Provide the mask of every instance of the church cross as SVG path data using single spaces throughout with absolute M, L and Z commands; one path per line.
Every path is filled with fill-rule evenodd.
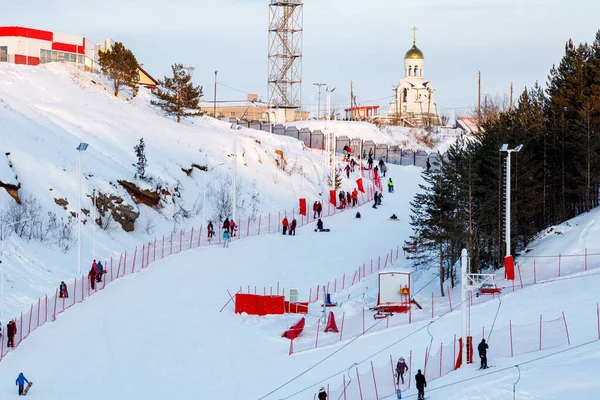
M 415 47 L 416 43 L 416 31 L 418 30 L 415 25 L 411 30 L 413 30 L 413 44 Z

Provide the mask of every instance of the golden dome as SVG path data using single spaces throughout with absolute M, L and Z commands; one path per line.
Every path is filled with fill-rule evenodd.
M 405 55 L 405 59 L 424 59 L 424 56 L 421 50 L 418 49 L 414 43 L 413 46 L 413 47 L 407 51 Z

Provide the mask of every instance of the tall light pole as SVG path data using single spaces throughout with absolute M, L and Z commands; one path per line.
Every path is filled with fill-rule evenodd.
M 80 216 L 81 212 L 81 177 L 82 173 L 81 162 L 81 153 L 87 149 L 88 145 L 87 143 L 81 142 L 76 149 L 78 152 L 77 179 L 78 179 L 77 189 L 78 195 L 77 210 L 77 270 L 77 276 L 81 275 L 81 220 Z
M 511 196 L 511 152 L 518 152 L 522 149 L 523 145 L 521 144 L 513 149 L 509 149 L 507 144 L 503 144 L 500 150 L 502 152 L 507 152 L 506 167 L 506 201 L 505 224 L 505 231 L 506 253 L 507 257 L 511 255 L 511 239 L 510 235 L 511 211 L 511 202 L 510 204 Z
M 214 79 L 214 97 L 213 110 L 213 114 L 214 118 L 217 118 L 216 111 L 216 105 L 217 87 L 217 77 L 218 71 L 214 71 L 215 78 Z
M 331 118 L 331 108 L 330 110 L 331 104 L 331 94 L 334 90 L 335 92 L 335 88 L 328 87 L 326 88 L 327 96 L 327 120 L 330 120 Z
M 96 219 L 96 189 L 93 189 L 92 204 L 92 213 L 93 233 L 93 259 L 96 259 L 96 232 L 97 228 Z
M 321 82 L 317 82 L 312 84 L 315 86 L 318 86 L 318 104 L 317 119 L 320 119 L 320 106 L 321 88 L 322 86 L 326 86 L 326 83 Z
M 208 167 L 206 151 L 204 155 L 206 169 L 204 172 L 203 177 L 204 175 L 203 184 L 203 218 L 202 223 L 204 227 L 206 224 L 206 175 L 208 172 Z
M 241 129 L 241 126 L 237 125 L 231 124 L 230 128 L 234 131 L 233 148 L 233 157 L 232 180 L 232 220 L 237 222 L 236 219 L 236 189 L 236 176 L 237 154 L 237 131 Z

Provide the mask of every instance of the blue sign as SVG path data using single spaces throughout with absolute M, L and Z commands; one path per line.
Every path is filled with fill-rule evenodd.
M 399 399 L 403 398 L 402 397 L 401 393 L 401 389 L 398 388 L 396 391 L 397 397 Z

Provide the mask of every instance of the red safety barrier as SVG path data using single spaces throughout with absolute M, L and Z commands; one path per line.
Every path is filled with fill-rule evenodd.
M 305 325 L 305 318 L 303 317 L 282 334 L 282 337 L 288 338 L 288 339 L 292 340 L 298 337 L 299 337 L 303 330 Z

